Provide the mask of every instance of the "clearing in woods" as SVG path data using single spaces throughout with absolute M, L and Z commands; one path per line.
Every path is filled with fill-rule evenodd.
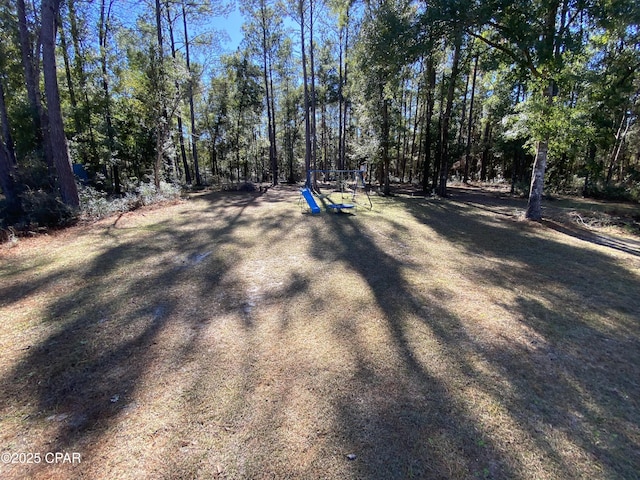
M 332 479 L 457 478 L 530 479 L 637 478 L 640 470 L 640 242 L 614 227 L 586 227 L 609 206 L 590 202 L 549 202 L 545 223 L 522 222 L 523 201 L 473 189 L 455 189 L 448 200 L 399 195 L 392 198 L 373 197 L 373 210 L 359 208 L 356 215 L 302 213 L 296 188 L 282 186 L 260 193 L 204 193 L 173 204 L 140 210 L 0 248 L 0 441 L 2 478 L 325 478 Z M 67 454 L 80 462 L 44 461 L 47 452 Z

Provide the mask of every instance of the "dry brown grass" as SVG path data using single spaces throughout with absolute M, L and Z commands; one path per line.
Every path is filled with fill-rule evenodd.
M 449 200 L 412 197 L 374 198 L 374 210 L 358 209 L 357 215 L 302 214 L 295 189 L 280 187 L 263 194 L 200 194 L 176 205 L 146 209 L 0 249 L 0 444 L 2 452 L 78 452 L 83 456 L 80 465 L 0 464 L 0 478 L 329 478 L 479 478 L 512 479 L 638 478 L 640 467 L 640 317 L 640 252 L 634 239 L 587 230 L 559 217 L 538 225 L 519 220 L 523 203 L 456 189 Z

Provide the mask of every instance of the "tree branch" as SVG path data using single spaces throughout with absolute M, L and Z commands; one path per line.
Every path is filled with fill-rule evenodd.
M 520 52 L 524 55 L 526 61 L 522 62 L 522 57 L 518 55 L 515 51 L 505 46 L 491 40 L 468 29 L 466 29 L 466 33 L 475 38 L 480 40 L 491 47 L 504 53 L 513 59 L 517 63 L 525 66 L 536 78 L 544 78 L 543 74 L 537 69 L 532 60 L 529 52 L 525 49 L 518 48 Z

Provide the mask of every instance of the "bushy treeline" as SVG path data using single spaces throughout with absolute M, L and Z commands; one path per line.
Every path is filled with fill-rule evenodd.
M 80 206 L 112 199 L 117 206 L 143 186 L 159 191 L 161 184 L 186 185 L 255 182 L 303 181 L 307 169 L 351 169 L 366 166 L 368 180 L 387 190 L 393 182 L 412 182 L 425 191 L 446 195 L 447 181 L 504 181 L 533 198 L 532 219 L 543 189 L 608 198 L 639 200 L 640 157 L 638 115 L 640 91 L 640 8 L 636 2 L 577 2 L 572 0 L 456 1 L 251 0 L 239 3 L 245 18 L 243 42 L 226 54 L 210 21 L 229 7 L 218 0 L 126 3 L 44 0 L 40 8 L 20 0 L 9 0 L 0 8 L 0 188 L 4 194 L 4 222 L 46 225 L 64 224 L 76 217 Z M 79 185 L 86 183 L 94 190 L 88 197 Z

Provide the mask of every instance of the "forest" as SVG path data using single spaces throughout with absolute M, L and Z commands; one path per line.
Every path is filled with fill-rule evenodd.
M 245 20 L 242 41 L 235 51 L 224 50 L 224 32 L 211 27 L 211 17 L 224 15 L 236 6 L 221 0 L 143 0 L 135 3 L 110 0 L 42 0 L 40 5 L 22 0 L 3 0 L 0 10 L 0 183 L 4 224 L 64 225 L 86 203 L 190 187 L 304 181 L 307 170 L 366 168 L 368 181 L 386 195 L 396 183 L 412 184 L 426 194 L 447 195 L 447 182 L 505 182 L 514 193 L 529 197 L 527 219 L 541 219 L 541 198 L 548 192 L 637 201 L 640 197 L 640 74 L 640 4 L 630 0 L 435 0 L 431 2 L 403 0 L 251 0 L 238 3 Z

